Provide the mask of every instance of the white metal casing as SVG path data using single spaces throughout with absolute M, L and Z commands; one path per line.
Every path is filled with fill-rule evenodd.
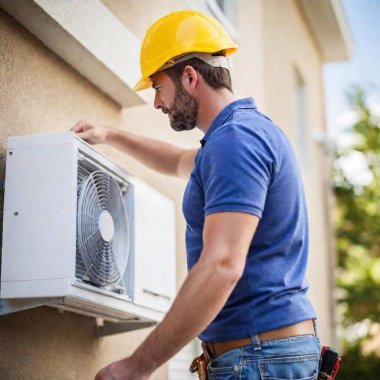
M 114 321 L 135 319 L 159 321 L 168 309 L 175 295 L 175 244 L 174 203 L 139 180 L 133 177 L 88 144 L 71 132 L 62 132 L 36 135 L 9 137 L 8 142 L 4 205 L 3 238 L 0 299 L 11 299 L 51 297 L 62 297 L 61 301 L 49 305 Z M 77 178 L 78 159 L 82 155 L 88 157 L 109 175 L 128 182 L 133 190 L 132 205 L 126 205 L 127 213 L 133 214 L 131 261 L 132 298 L 80 282 L 75 278 L 76 248 Z

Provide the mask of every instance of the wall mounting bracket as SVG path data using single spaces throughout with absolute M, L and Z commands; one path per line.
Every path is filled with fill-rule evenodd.
M 96 329 L 98 337 L 103 337 L 115 334 L 136 330 L 153 326 L 157 324 L 157 322 L 145 321 L 141 321 L 117 322 L 111 322 L 100 319 L 96 319 Z

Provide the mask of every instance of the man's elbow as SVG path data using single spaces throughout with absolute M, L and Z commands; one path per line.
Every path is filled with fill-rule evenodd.
M 228 260 L 226 261 L 220 261 L 215 264 L 213 269 L 215 274 L 221 279 L 224 284 L 229 285 L 233 287 L 235 286 L 242 276 L 244 271 L 244 265 Z

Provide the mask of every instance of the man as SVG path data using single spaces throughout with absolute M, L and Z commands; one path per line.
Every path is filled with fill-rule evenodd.
M 108 143 L 126 152 L 159 172 L 189 178 L 183 201 L 183 210 L 187 222 L 186 243 L 189 273 L 169 312 L 132 356 L 113 363 L 99 372 L 95 379 L 148 379 L 152 372 L 198 335 L 202 341 L 209 379 L 313 379 L 317 377 L 320 347 L 313 323 L 315 313 L 306 295 L 308 285 L 304 278 L 308 251 L 308 222 L 302 184 L 294 155 L 287 139 L 280 129 L 258 111 L 252 98 L 236 100 L 233 94 L 226 55 L 232 54 L 237 48 L 220 24 L 209 16 L 195 11 L 180 11 L 165 16 L 148 29 L 141 50 L 142 77 L 136 87 L 136 91 L 152 86 L 155 90 L 154 107 L 168 115 L 172 128 L 178 131 L 198 128 L 205 133 L 200 149 L 186 150 L 161 142 L 84 121 L 79 122 L 71 129 L 90 144 Z

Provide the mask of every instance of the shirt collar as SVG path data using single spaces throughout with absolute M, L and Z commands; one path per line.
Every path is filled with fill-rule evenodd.
M 222 126 L 232 113 L 237 109 L 255 109 L 257 108 L 253 98 L 249 97 L 247 98 L 239 99 L 231 103 L 224 108 L 216 117 L 213 121 L 203 138 L 200 142 L 203 147 L 210 136 L 218 127 Z

